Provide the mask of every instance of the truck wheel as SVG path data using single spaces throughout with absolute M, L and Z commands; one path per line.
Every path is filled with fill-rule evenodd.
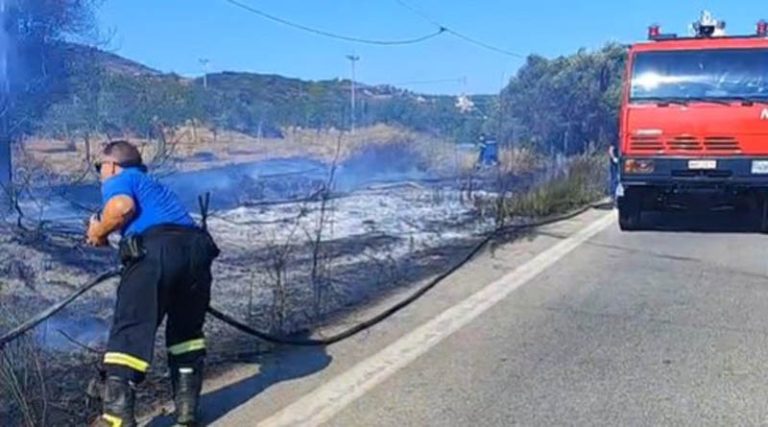
M 759 228 L 761 233 L 768 234 L 768 199 L 764 195 L 758 199 L 760 200 L 759 207 L 759 213 L 760 223 Z
M 618 202 L 619 222 L 619 226 L 622 231 L 630 231 L 639 230 L 641 227 L 642 205 L 640 195 L 637 191 L 627 191 L 624 196 L 620 198 Z

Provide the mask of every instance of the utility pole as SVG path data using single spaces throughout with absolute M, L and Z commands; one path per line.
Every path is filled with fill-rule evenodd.
M 502 74 L 500 87 L 497 100 L 498 104 L 498 115 L 496 135 L 497 141 L 502 141 L 502 145 L 506 145 L 509 141 L 506 141 L 505 135 L 503 135 L 504 129 L 503 123 L 505 116 L 505 106 L 503 93 L 505 85 L 506 79 L 506 71 L 503 71 Z
M 204 75 L 203 77 L 204 89 L 208 89 L 208 78 L 207 80 L 208 72 L 208 66 L 210 62 L 210 60 L 206 58 L 202 58 L 198 60 L 203 69 Z
M 351 131 L 353 134 L 355 130 L 356 112 L 356 62 L 360 60 L 360 57 L 356 55 L 347 55 L 346 57 L 351 63 L 351 123 Z

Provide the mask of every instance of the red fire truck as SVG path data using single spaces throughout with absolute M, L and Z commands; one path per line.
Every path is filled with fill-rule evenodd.
M 761 214 L 761 228 L 768 232 L 768 24 L 760 20 L 753 35 L 725 36 L 725 24 L 703 11 L 701 18 L 693 24 L 691 34 L 683 37 L 662 33 L 658 25 L 649 26 L 648 41 L 632 45 L 629 50 L 620 115 L 620 155 L 619 182 L 616 191 L 621 230 L 634 230 L 642 227 L 642 212 L 653 210 L 686 209 L 753 209 Z

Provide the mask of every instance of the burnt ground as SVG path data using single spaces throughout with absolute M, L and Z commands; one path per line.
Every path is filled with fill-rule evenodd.
M 336 321 L 353 308 L 368 304 L 390 291 L 419 282 L 440 273 L 463 257 L 493 224 L 490 220 L 479 216 L 457 191 L 429 189 L 415 185 L 353 192 L 336 199 L 237 208 L 215 213 L 208 225 L 224 253 L 215 263 L 213 304 L 258 329 L 278 333 L 302 333 Z M 59 329 L 81 344 L 100 350 L 104 344 L 113 305 L 115 281 L 99 286 L 26 337 L 24 342 L 5 349 L 6 363 L 30 378 L 24 385 L 27 399 L 39 410 L 46 401 L 47 426 L 83 425 L 96 409 L 87 405 L 84 389 L 97 370 L 99 356 L 64 337 Z M 42 233 L 23 233 L 5 226 L 0 237 L 0 330 L 5 330 L 68 294 L 78 285 L 115 264 L 114 251 L 84 248 L 76 234 L 50 227 Z M 232 363 L 246 361 L 258 363 L 271 347 L 246 336 L 213 319 L 207 323 L 212 377 L 225 372 Z M 158 335 L 157 357 L 148 381 L 141 387 L 139 412 L 149 412 L 169 397 L 165 378 L 162 330 Z M 18 404 L 3 390 L 0 419 L 18 419 Z

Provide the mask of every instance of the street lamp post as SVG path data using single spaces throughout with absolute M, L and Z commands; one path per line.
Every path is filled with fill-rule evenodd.
M 208 74 L 208 66 L 210 62 L 210 60 L 206 58 L 200 58 L 199 61 L 203 69 L 204 75 L 203 77 L 204 89 L 208 89 L 208 82 L 207 78 Z
M 351 131 L 354 132 L 355 131 L 356 111 L 356 62 L 360 60 L 360 57 L 356 55 L 347 55 L 346 58 L 350 60 L 351 66 Z

